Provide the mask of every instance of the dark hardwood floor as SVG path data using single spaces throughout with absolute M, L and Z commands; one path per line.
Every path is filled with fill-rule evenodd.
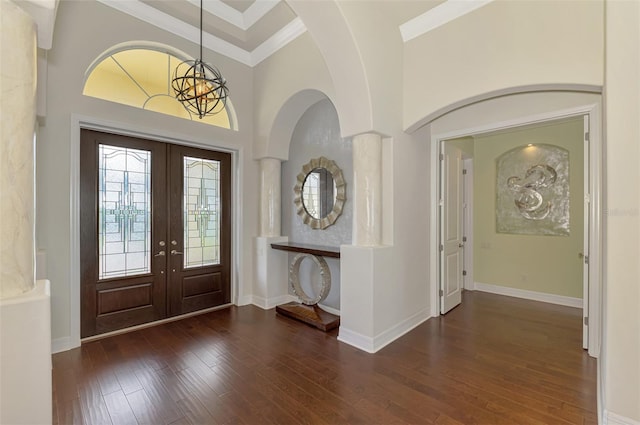
M 96 341 L 53 356 L 53 380 L 54 424 L 247 424 L 350 423 L 373 424 L 596 424 L 596 362 L 581 349 L 581 310 L 477 292 L 466 292 L 463 303 L 444 317 L 431 319 L 376 354 L 367 354 L 336 340 L 337 330 L 327 333 L 253 306 L 231 308 Z

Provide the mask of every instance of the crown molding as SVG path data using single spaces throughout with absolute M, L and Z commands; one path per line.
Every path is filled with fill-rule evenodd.
M 246 9 L 242 16 L 243 20 L 243 29 L 247 30 L 268 13 L 272 9 L 279 4 L 280 0 L 260 0 L 254 2 L 250 7 Z
M 296 18 L 256 48 L 251 53 L 251 66 L 255 66 L 301 35 L 308 30 L 300 18 Z
M 242 30 L 247 30 L 263 17 L 281 1 L 279 0 L 262 0 L 254 2 L 244 13 L 239 11 L 228 5 L 220 0 L 208 0 L 202 4 L 204 10 L 233 25 Z M 186 0 L 195 6 L 200 7 L 200 0 Z
M 406 22 L 399 27 L 402 38 L 405 43 L 430 31 L 471 12 L 488 4 L 494 0 L 448 0 L 443 3 L 412 19 Z
M 251 67 L 255 66 L 306 31 L 306 27 L 300 18 L 296 18 L 260 45 L 250 52 L 228 42 L 207 32 L 203 32 L 203 46 L 209 49 Z M 100 3 L 185 39 L 197 44 L 199 43 L 200 29 L 184 22 L 170 15 L 160 11 L 138 0 L 119 1 L 115 0 L 96 0 Z M 254 17 L 267 12 L 278 2 L 268 1 L 264 2 L 260 1 L 256 3 L 266 3 L 254 12 L 248 14 Z M 236 10 L 225 5 L 229 9 Z
M 137 0 L 117 1 L 119 0 L 96 0 L 100 3 L 127 14 L 152 25 L 165 30 L 173 34 L 188 40 L 199 45 L 200 29 L 184 22 L 170 15 L 160 11 Z M 250 66 L 251 61 L 249 52 L 236 46 L 209 33 L 203 31 L 203 45 L 211 50 Z
M 208 12 L 229 23 L 239 28 L 244 29 L 243 26 L 243 14 L 232 7 L 219 0 L 208 0 L 203 2 L 203 9 Z M 188 1 L 199 9 L 200 7 L 200 0 L 186 0 Z

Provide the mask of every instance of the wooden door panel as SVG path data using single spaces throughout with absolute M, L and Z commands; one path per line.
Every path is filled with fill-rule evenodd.
M 210 151 L 189 147 L 172 145 L 169 154 L 170 186 L 170 215 L 169 236 L 171 247 L 169 254 L 171 283 L 168 287 L 169 316 L 177 315 L 230 303 L 231 223 L 231 154 Z M 216 207 L 207 209 L 205 213 L 217 216 L 219 260 L 216 264 L 186 265 L 190 258 L 189 243 L 185 239 L 185 221 L 191 218 L 185 218 L 184 207 L 194 200 L 185 199 L 185 157 L 214 162 L 218 168 L 216 192 L 220 200 L 210 203 Z M 204 236 L 205 221 L 201 221 L 186 233 L 194 239 Z M 193 194 L 203 206 L 209 205 L 204 200 L 205 183 L 202 183 L 202 195 Z
M 161 245 L 166 242 L 166 148 L 164 144 L 135 138 L 85 130 L 81 131 L 81 174 L 80 195 L 81 211 L 80 216 L 81 240 L 81 336 L 86 337 L 160 319 L 166 317 L 166 256 L 154 256 L 162 249 Z M 100 184 L 99 171 L 106 175 L 112 171 L 99 168 L 99 145 L 129 149 L 148 154 L 151 192 L 149 198 L 143 199 L 147 209 L 139 211 L 137 205 L 139 193 L 114 192 L 109 195 L 106 186 L 116 184 L 108 182 L 105 176 Z M 111 248 L 106 248 L 110 236 L 105 229 L 112 227 L 119 228 L 123 238 L 110 243 L 121 244 L 125 253 L 117 253 L 127 258 L 126 245 L 136 243 L 143 247 L 144 253 L 139 255 L 144 258 L 142 269 L 149 272 L 114 277 L 115 273 L 104 273 L 105 255 L 100 259 L 100 252 L 106 253 Z M 148 214 L 149 222 L 144 221 L 144 226 L 150 226 L 151 230 L 144 229 L 145 238 L 140 242 L 127 237 L 127 229 L 132 229 L 140 224 L 133 221 L 127 214 L 134 215 Z M 126 176 L 122 186 L 136 185 L 126 166 L 121 172 Z M 110 211 L 105 200 L 112 194 L 119 200 L 112 202 L 119 205 Z M 101 209 L 105 217 L 120 217 L 119 221 L 106 218 L 100 219 Z M 103 234 L 99 238 L 99 226 L 103 226 Z M 124 205 L 131 200 L 134 205 Z M 103 278 L 99 277 L 102 266 Z M 101 183 L 104 191 L 100 191 Z
M 81 336 L 86 337 L 199 310 L 230 303 L 231 225 L 231 154 L 222 153 L 82 129 L 81 135 L 80 230 L 81 239 Z M 98 164 L 119 155 L 126 157 L 144 158 L 146 171 L 128 170 L 126 165 L 112 169 Z M 183 198 L 185 189 L 183 168 L 185 164 L 200 164 L 216 170 L 213 183 L 201 170 L 202 176 L 186 173 L 190 182 L 187 186 L 189 205 Z M 127 247 L 133 245 L 144 246 L 144 265 L 131 271 L 126 265 L 129 260 Z M 127 238 L 126 226 L 140 226 L 144 228 L 145 240 Z M 139 184 L 140 174 L 144 175 L 146 189 L 150 180 L 150 194 L 121 188 Z M 111 260 L 124 262 L 124 275 L 120 274 L 120 268 L 108 269 Z M 122 173 L 122 180 L 108 180 L 108 174 Z M 204 241 L 200 249 L 191 250 L 199 237 Z M 201 202 L 201 198 L 211 198 L 210 193 L 215 192 L 215 202 Z M 209 258 L 213 254 L 214 260 L 198 263 L 198 256 Z M 138 197 L 142 197 L 144 206 L 142 210 L 136 204 Z M 123 255 L 124 260 L 108 256 L 115 250 L 115 256 Z M 151 220 L 135 221 L 142 214 Z M 208 226 L 215 223 L 213 237 Z M 110 227 L 118 229 L 112 234 L 107 234 Z M 184 220 L 189 221 L 186 234 Z M 184 205 L 189 206 L 185 215 Z
M 153 303 L 153 282 L 151 281 L 135 285 L 129 285 L 118 288 L 113 288 L 99 289 L 100 285 L 96 285 L 97 305 L 97 313 L 98 317 L 110 314 L 143 307 L 151 307 Z
M 182 313 L 186 313 L 224 304 L 230 302 L 225 300 L 225 294 L 222 273 L 210 273 L 200 274 L 189 277 L 184 277 L 182 281 L 182 294 L 181 305 Z
M 207 294 L 215 292 L 220 292 L 222 289 L 222 278 L 221 273 L 216 273 L 200 274 L 190 277 L 184 277 L 182 282 L 183 294 L 184 298 Z

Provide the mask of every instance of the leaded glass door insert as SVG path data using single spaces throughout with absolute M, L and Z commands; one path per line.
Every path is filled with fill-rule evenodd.
M 169 256 L 171 280 L 169 287 L 169 315 L 186 313 L 230 302 L 231 222 L 231 154 L 175 145 L 171 146 L 169 163 L 170 185 L 170 251 Z
M 114 278 L 149 273 L 151 268 L 151 151 L 99 144 L 98 195 L 98 217 L 99 279 Z
M 230 304 L 231 222 L 231 154 L 81 129 L 80 162 L 80 220 L 81 334 L 83 338 L 190 312 Z
M 167 239 L 167 156 L 168 146 L 162 143 L 82 129 L 80 149 L 80 226 L 81 336 L 86 337 L 161 319 L 167 317 L 167 261 L 165 244 Z
M 184 267 L 186 268 L 220 264 L 220 161 L 186 156 L 183 159 L 184 191 L 183 222 L 184 226 Z

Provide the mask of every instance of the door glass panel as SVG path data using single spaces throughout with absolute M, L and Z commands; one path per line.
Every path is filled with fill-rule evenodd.
M 98 206 L 99 212 L 98 223 L 99 279 L 111 278 L 150 273 L 151 205 L 151 153 L 147 151 L 99 144 L 99 181 Z
M 220 264 L 220 161 L 184 156 L 184 204 L 183 211 L 184 233 L 184 267 L 189 268 Z

